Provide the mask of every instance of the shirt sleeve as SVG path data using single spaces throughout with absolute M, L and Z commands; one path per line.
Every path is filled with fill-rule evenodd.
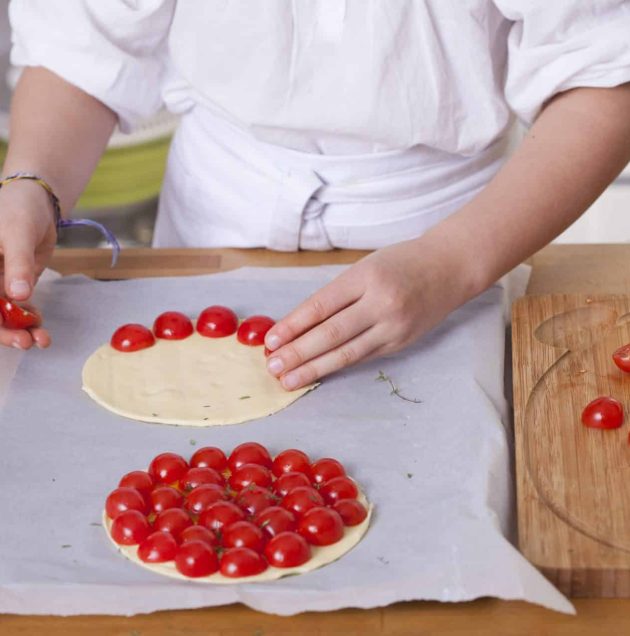
M 501 13 L 513 23 L 508 36 L 508 57 L 505 93 L 509 105 L 526 124 L 531 124 L 546 101 L 557 93 L 578 87 L 613 87 L 630 81 L 630 0 L 590 0 L 586 2 L 568 0 L 493 0 Z
M 131 132 L 141 120 L 157 112 L 161 106 L 161 81 L 165 68 L 167 39 L 176 0 L 12 0 L 9 8 L 12 31 L 11 63 L 16 67 L 35 66 L 45 67 L 104 103 L 118 115 L 120 129 L 124 132 Z

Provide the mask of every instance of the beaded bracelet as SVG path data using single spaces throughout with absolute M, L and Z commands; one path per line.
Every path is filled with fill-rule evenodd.
M 59 199 L 50 185 L 42 178 L 34 174 L 23 172 L 18 172 L 0 180 L 0 188 L 12 182 L 23 180 L 29 180 L 33 181 L 42 187 L 48 194 L 52 204 L 54 213 L 54 222 L 57 230 L 64 228 L 80 226 L 86 226 L 96 228 L 101 232 L 112 249 L 112 268 L 116 265 L 120 251 L 120 246 L 114 234 L 107 228 L 103 225 L 95 221 L 88 219 L 63 219 Z

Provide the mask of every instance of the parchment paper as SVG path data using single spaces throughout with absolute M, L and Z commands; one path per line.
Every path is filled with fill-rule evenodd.
M 308 611 L 355 607 L 368 608 L 411 599 L 462 601 L 484 596 L 525 600 L 570 613 L 571 604 L 542 577 L 505 538 L 514 522 L 507 410 L 503 394 L 506 288 L 494 287 L 449 317 L 442 325 L 406 352 L 337 374 L 284 411 L 270 417 L 240 425 L 202 429 L 145 424 L 119 417 L 99 407 L 81 389 L 81 368 L 86 358 L 123 322 L 151 323 L 160 312 L 174 308 L 194 316 L 208 304 L 226 304 L 243 316 L 258 312 L 280 317 L 339 271 L 334 267 L 307 270 L 245 270 L 213 276 L 100 283 L 76 276 L 51 282 L 42 307 L 54 340 L 53 349 L 25 353 L 12 383 L 0 423 L 0 612 L 38 614 L 134 614 L 164 609 L 191 608 L 240 602 L 262 611 L 287 615 Z M 106 538 L 99 520 L 105 498 L 124 472 L 146 468 L 153 455 L 169 450 L 188 456 L 205 444 L 228 449 L 246 440 L 257 440 L 276 452 L 289 446 L 304 449 L 313 457 L 333 455 L 343 461 L 376 507 L 372 525 L 363 541 L 339 561 L 311 573 L 264 584 L 213 587 L 170 580 L 141 569 L 119 555 Z M 405 395 L 423 400 L 419 405 L 391 396 L 388 384 L 374 380 L 382 369 Z

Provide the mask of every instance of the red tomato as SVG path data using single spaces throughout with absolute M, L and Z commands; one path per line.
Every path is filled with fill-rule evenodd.
M 266 488 L 272 485 L 272 475 L 269 469 L 257 464 L 244 464 L 235 470 L 229 478 L 229 484 L 232 489 L 236 491 L 240 491 L 250 486 L 254 485 Z
M 213 305 L 203 310 L 197 320 L 196 328 L 199 334 L 206 337 L 216 338 L 229 336 L 235 333 L 238 328 L 238 316 L 229 308 L 217 305 Z
M 2 327 L 9 329 L 28 329 L 41 326 L 41 318 L 39 314 L 33 310 L 22 307 L 16 303 L 4 297 L 0 296 L 0 314 L 2 317 Z
M 336 477 L 326 482 L 321 486 L 319 491 L 327 503 L 331 505 L 342 499 L 355 499 L 359 493 L 356 485 L 348 476 L 339 476 L 341 477 Z
M 128 487 L 119 487 L 110 493 L 107 498 L 105 508 L 107 516 L 111 519 L 115 519 L 119 515 L 127 510 L 136 510 L 144 514 L 148 514 L 148 506 L 143 496 L 136 489 Z
M 142 494 L 147 501 L 151 491 L 155 485 L 152 477 L 147 472 L 138 470 L 137 471 L 133 471 L 126 474 L 122 477 L 119 483 L 119 487 L 129 487 L 134 488 Z
M 214 447 L 204 447 L 197 450 L 193 455 L 190 461 L 190 467 L 208 467 L 220 472 L 224 471 L 227 467 L 227 458 L 221 449 Z
M 159 315 L 155 321 L 153 326 L 153 330 L 157 338 L 172 340 L 181 340 L 186 338 L 193 333 L 193 326 L 191 320 L 185 315 L 179 312 L 169 311 Z
M 264 547 L 265 537 L 260 528 L 252 523 L 247 521 L 239 521 L 230 525 L 224 529 L 222 537 L 222 543 L 225 548 L 230 548 L 245 547 L 261 553 Z
M 281 568 L 297 567 L 307 562 L 311 557 L 311 550 L 306 540 L 301 536 L 293 532 L 282 532 L 270 540 L 265 549 L 265 555 L 270 565 Z
M 260 315 L 255 315 L 244 320 L 239 327 L 237 333 L 237 338 L 239 342 L 245 345 L 254 346 L 263 345 L 266 333 L 272 328 L 276 321 L 266 316 Z
M 153 478 L 156 483 L 172 484 L 178 482 L 185 474 L 188 470 L 188 465 L 184 458 L 174 453 L 167 452 L 156 456 L 152 461 L 149 467 L 149 473 Z
M 240 492 L 236 500 L 237 505 L 245 511 L 248 515 L 254 516 L 273 505 L 277 502 L 277 497 L 268 489 L 257 486 L 251 486 Z
M 334 459 L 330 458 L 323 458 L 318 460 L 311 465 L 311 470 L 313 481 L 318 484 L 321 484 L 335 477 L 344 476 L 346 473 L 344 468 L 341 463 Z
M 159 513 L 156 518 L 153 525 L 156 530 L 169 533 L 177 540 L 185 529 L 192 526 L 192 520 L 187 512 L 180 508 L 170 508 Z
M 136 510 L 127 510 L 116 517 L 113 521 L 111 527 L 111 535 L 114 541 L 121 545 L 135 545 L 140 543 L 151 533 L 151 527 L 146 517 L 140 512 Z
M 219 545 L 218 539 L 215 533 L 202 526 L 196 525 L 192 525 L 183 530 L 180 536 L 180 541 L 182 544 L 190 541 L 202 541 L 206 543 L 211 547 L 215 547 Z
M 175 556 L 175 565 L 177 570 L 182 574 L 192 578 L 196 578 L 210 575 L 216 572 L 219 568 L 218 558 L 213 548 L 209 546 L 206 542 L 198 540 L 192 540 L 183 544 L 179 547 Z
M 199 524 L 215 532 L 222 532 L 224 528 L 234 523 L 245 519 L 245 514 L 240 508 L 233 503 L 226 501 L 218 501 L 207 507 L 201 514 L 199 518 Z
M 297 527 L 297 522 L 293 513 L 279 506 L 273 506 L 264 510 L 255 517 L 254 522 L 265 532 L 271 537 L 273 537 L 283 532 L 289 532 L 294 531 Z
M 260 573 L 267 569 L 267 564 L 264 558 L 258 553 L 248 548 L 239 547 L 229 549 L 224 552 L 220 564 L 220 572 L 225 576 L 233 578 L 252 576 Z
M 281 505 L 288 510 L 292 512 L 299 518 L 312 508 L 324 505 L 324 501 L 321 495 L 313 488 L 309 486 L 299 486 L 286 495 L 282 500 Z
M 274 476 L 279 477 L 285 473 L 295 472 L 304 473 L 310 477 L 310 460 L 304 452 L 294 449 L 288 449 L 278 454 L 274 459 L 272 469 Z
M 258 464 L 270 469 L 272 465 L 272 460 L 270 455 L 266 448 L 260 444 L 255 442 L 247 442 L 238 446 L 233 450 L 228 459 L 228 466 L 232 472 L 245 464 Z
M 132 352 L 141 350 L 152 346 L 156 343 L 152 332 L 147 328 L 139 324 L 127 324 L 118 328 L 111 337 L 110 343 L 113 348 L 122 352 Z
M 361 503 L 355 499 L 341 499 L 334 504 L 333 508 L 341 517 L 345 526 L 349 527 L 359 525 L 367 516 L 367 511 Z
M 199 515 L 211 505 L 219 501 L 225 500 L 227 497 L 223 488 L 214 484 L 204 484 L 196 488 L 188 494 L 184 507 L 191 513 Z
M 214 469 L 206 467 L 193 467 L 188 470 L 180 480 L 180 487 L 186 491 L 190 491 L 203 484 L 212 484 L 220 486 L 223 486 L 225 482 L 222 476 Z
M 159 513 L 165 510 L 173 508 L 181 508 L 184 502 L 182 494 L 177 490 L 170 486 L 158 486 L 149 494 L 150 509 L 156 513 Z
M 305 486 L 310 486 L 311 484 L 308 477 L 304 473 L 298 472 L 289 472 L 281 475 L 274 483 L 274 492 L 283 497 L 296 487 Z
M 329 508 L 323 507 L 317 507 L 311 509 L 304 514 L 300 520 L 298 526 L 298 531 L 307 541 L 313 545 L 322 546 L 330 545 L 340 540 L 344 534 L 344 525 L 341 516 L 335 511 Z
M 627 344 L 617 349 L 612 355 L 612 359 L 618 368 L 625 372 L 630 372 L 630 344 Z
M 610 397 L 599 397 L 589 403 L 583 410 L 581 419 L 583 424 L 588 427 L 603 429 L 612 429 L 619 428 L 623 422 L 623 408 L 620 402 Z
M 173 560 L 177 551 L 177 542 L 173 536 L 167 532 L 158 531 L 152 533 L 139 545 L 137 555 L 143 562 L 154 563 L 161 563 Z

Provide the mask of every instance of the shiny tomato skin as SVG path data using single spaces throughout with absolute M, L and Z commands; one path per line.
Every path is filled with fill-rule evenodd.
M 152 563 L 161 563 L 171 561 L 175 558 L 178 546 L 177 542 L 173 536 L 167 532 L 158 531 L 151 534 L 139 544 L 137 555 L 143 562 Z
M 271 487 L 272 479 L 272 475 L 271 471 L 263 466 L 256 464 L 243 464 L 232 473 L 229 479 L 229 484 L 232 489 L 238 492 L 248 487 L 253 485 L 265 488 Z
M 171 508 L 181 508 L 184 502 L 184 498 L 180 492 L 171 486 L 161 485 L 163 486 L 158 486 L 150 493 L 149 498 L 150 507 L 153 512 L 158 513 Z
M 245 513 L 237 506 L 234 503 L 226 501 L 218 501 L 211 505 L 202 512 L 199 518 L 199 524 L 215 532 L 222 532 L 224 528 L 238 521 L 245 520 Z
M 310 478 L 311 472 L 310 465 L 311 463 L 309 457 L 302 451 L 295 449 L 287 449 L 278 454 L 273 461 L 272 471 L 275 476 L 279 477 L 285 473 L 297 472 L 306 474 Z
M 183 530 L 179 538 L 181 544 L 191 541 L 203 541 L 213 548 L 219 546 L 219 541 L 216 534 L 207 528 L 199 525 L 192 525 Z
M 119 487 L 129 487 L 134 488 L 142 494 L 144 498 L 148 500 L 150 493 L 155 485 L 153 478 L 145 471 L 138 470 L 136 471 L 132 471 L 124 475 L 119 482 Z
M 268 316 L 260 315 L 256 315 L 246 318 L 240 325 L 237 332 L 237 339 L 242 344 L 250 346 L 256 346 L 263 345 L 266 333 L 273 327 L 275 321 Z
M 167 452 L 159 455 L 154 458 L 151 463 L 148 471 L 156 483 L 169 484 L 177 483 L 186 473 L 189 467 L 185 459 L 179 455 L 171 452 Z
M 350 527 L 358 525 L 366 519 L 367 515 L 367 511 L 361 503 L 355 499 L 340 499 L 333 505 L 333 509 L 340 515 L 345 526 Z
M 41 317 L 36 311 L 20 306 L 15 302 L 4 297 L 0 296 L 0 315 L 2 318 L 2 327 L 9 329 L 28 329 L 42 325 Z
M 146 517 L 140 512 L 136 510 L 129 510 L 120 514 L 113 521 L 111 527 L 111 535 L 114 541 L 120 545 L 136 545 L 142 542 L 151 532 L 151 527 Z
M 271 506 L 255 516 L 254 521 L 269 537 L 273 537 L 283 532 L 294 532 L 297 528 L 297 521 L 295 515 L 288 510 L 279 506 Z
M 234 311 L 226 307 L 218 305 L 213 305 L 203 310 L 197 320 L 196 329 L 199 334 L 205 337 L 216 338 L 226 337 L 236 333 L 238 326 L 238 318 Z
M 180 480 L 180 487 L 184 490 L 188 492 L 196 488 L 201 485 L 208 484 L 213 484 L 219 486 L 224 486 L 225 481 L 221 475 L 214 469 L 206 467 L 192 467 L 186 472 Z
M 233 450 L 228 459 L 228 467 L 233 472 L 241 466 L 245 464 L 257 464 L 269 469 L 272 467 L 272 459 L 267 449 L 259 443 L 253 442 L 247 442 L 238 446 Z
M 222 543 L 225 548 L 232 548 L 243 547 L 251 549 L 259 553 L 263 552 L 265 541 L 265 536 L 259 527 L 248 521 L 238 521 L 226 527 L 222 534 Z
M 152 332 L 147 328 L 142 325 L 133 323 L 121 326 L 113 334 L 110 341 L 111 346 L 115 349 L 122 352 L 133 352 L 148 348 L 155 344 L 155 338 Z
M 263 557 L 255 551 L 248 548 L 239 547 L 237 548 L 229 548 L 223 553 L 220 564 L 220 570 L 222 575 L 232 578 L 236 578 L 252 576 L 259 574 L 267 569 L 267 563 Z
M 159 513 L 156 517 L 153 524 L 154 529 L 171 534 L 178 541 L 181 535 L 184 530 L 192 525 L 192 521 L 188 513 L 184 510 L 180 508 L 170 508 Z
M 227 496 L 223 488 L 214 484 L 203 484 L 192 491 L 187 495 L 184 507 L 192 514 L 199 515 L 211 505 L 217 502 L 226 500 Z
M 317 484 L 321 484 L 335 477 L 344 476 L 346 472 L 342 464 L 333 458 L 322 458 L 311 464 L 311 471 L 313 482 Z
M 301 486 L 311 486 L 308 476 L 300 472 L 283 473 L 274 483 L 273 488 L 275 493 L 281 497 L 285 496 L 294 489 Z
M 623 408 L 620 402 L 610 397 L 599 397 L 592 401 L 584 408 L 581 418 L 584 425 L 591 428 L 606 429 L 612 429 L 619 428 L 623 422 Z
M 154 322 L 153 329 L 156 338 L 171 340 L 181 340 L 190 336 L 194 330 L 191 320 L 185 315 L 179 312 L 173 311 L 168 311 L 159 315 Z
M 333 544 L 340 540 L 344 534 L 344 525 L 341 516 L 335 511 L 330 508 L 324 507 L 316 507 L 307 511 L 300 520 L 298 526 L 298 531 L 310 544 L 318 546 L 324 546 Z
M 630 344 L 627 344 L 617 349 L 612 355 L 612 358 L 617 367 L 623 371 L 630 373 Z
M 214 447 L 203 447 L 196 451 L 191 458 L 190 462 L 190 466 L 199 468 L 208 467 L 220 473 L 224 471 L 227 467 L 227 458 L 221 449 Z
M 281 506 L 293 513 L 299 518 L 306 512 L 312 508 L 324 505 L 324 500 L 318 491 L 311 487 L 303 486 L 299 486 L 286 495 L 281 502 Z
M 255 516 L 276 503 L 277 497 L 268 489 L 257 486 L 252 486 L 246 488 L 239 493 L 236 499 L 236 504 L 250 516 Z
M 271 539 L 265 547 L 265 556 L 270 565 L 274 567 L 283 568 L 295 567 L 305 564 L 311 557 L 311 550 L 307 541 L 300 535 L 294 532 L 282 532 Z
M 358 489 L 355 483 L 347 476 L 340 476 L 327 481 L 321 485 L 319 491 L 326 503 L 331 505 L 342 499 L 355 499 L 358 495 Z
M 218 559 L 215 550 L 205 542 L 200 540 L 191 540 L 180 545 L 175 556 L 175 565 L 177 570 L 182 574 L 191 578 L 196 578 L 208 576 L 218 571 L 219 567 Z
M 126 487 L 118 487 L 107 496 L 105 508 L 107 516 L 111 519 L 115 519 L 118 515 L 127 510 L 137 510 L 143 514 L 147 514 L 149 510 L 146 500 L 139 491 L 134 488 Z

